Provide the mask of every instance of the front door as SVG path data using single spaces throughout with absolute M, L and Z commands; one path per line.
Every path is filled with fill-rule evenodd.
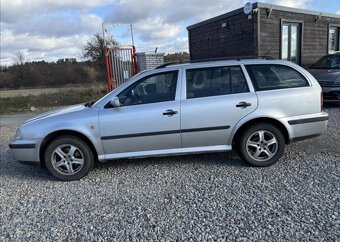
M 228 139 L 233 128 L 240 119 L 256 109 L 257 105 L 256 93 L 250 91 L 242 70 L 241 66 L 222 66 L 220 67 L 211 67 L 195 69 L 186 69 L 186 85 L 183 98 L 181 105 L 181 109 L 182 147 L 222 146 L 221 147 L 228 145 Z
M 99 115 L 100 133 L 105 154 L 114 154 L 128 152 L 138 152 L 178 148 L 181 148 L 180 131 L 180 99 L 178 92 L 176 96 L 176 90 L 179 90 L 180 82 L 178 79 L 178 70 L 154 74 L 144 77 L 132 84 L 120 93 L 118 95 L 121 105 L 120 107 L 113 107 L 109 106 L 101 110 Z

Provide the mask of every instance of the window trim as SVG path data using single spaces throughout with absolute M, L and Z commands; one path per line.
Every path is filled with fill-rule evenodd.
M 330 29 L 336 27 L 334 28 L 338 28 L 338 50 L 335 51 L 340 51 L 340 25 L 336 24 L 330 24 L 332 23 L 328 24 L 327 39 L 327 54 L 331 54 L 330 51 L 329 45 L 330 43 Z
M 297 20 L 287 19 L 281 18 L 280 21 L 280 58 L 282 61 L 282 54 L 283 56 L 282 47 L 282 29 L 284 24 L 295 24 L 299 25 L 299 32 L 298 30 L 299 40 L 300 40 L 298 44 L 298 61 L 299 62 L 295 63 L 299 65 L 304 62 L 302 62 L 303 54 L 302 56 L 303 43 L 304 37 L 303 33 L 304 25 L 304 21 L 302 20 Z M 290 46 L 290 42 L 289 45 Z M 290 47 L 289 48 L 290 51 Z M 289 59 L 288 61 L 290 61 Z
M 282 64 L 245 64 L 245 69 L 246 69 L 250 79 L 254 88 L 255 92 L 270 91 L 280 90 L 284 89 L 301 88 L 311 87 L 311 83 L 309 80 L 303 73 L 296 69 L 291 66 Z M 257 86 L 257 81 L 252 78 L 250 73 L 247 68 L 247 66 L 281 66 L 292 69 L 293 70 L 299 74 L 304 78 L 308 85 L 304 86 L 292 87 L 282 87 L 270 89 L 259 89 L 258 84 Z
M 170 70 L 159 72 L 153 73 L 149 75 L 146 75 L 137 80 L 122 90 L 118 92 L 115 96 L 119 97 L 118 96 L 127 89 L 133 86 L 135 87 L 136 86 L 140 83 L 144 81 L 145 79 L 150 78 L 154 76 L 171 73 L 176 73 L 177 76 L 176 81 L 174 99 L 170 100 L 153 102 L 143 103 L 139 103 L 126 105 L 122 105 L 118 108 L 133 106 L 142 105 L 154 104 L 155 103 L 170 102 L 175 101 L 177 98 L 177 94 L 179 89 L 180 91 L 180 78 L 179 80 L 180 74 L 180 69 L 173 69 L 175 70 Z M 110 102 L 110 100 L 104 107 L 104 109 L 113 108 Z
M 194 100 L 204 98 L 218 97 L 225 96 L 241 94 L 253 92 L 252 86 L 250 86 L 244 69 L 243 70 L 243 65 L 233 64 L 235 65 L 230 65 L 220 64 L 222 65 L 207 66 L 203 66 L 191 67 L 185 68 L 183 72 L 183 76 L 182 81 L 183 79 L 185 89 L 183 91 L 184 94 L 183 99 L 188 100 Z M 226 68 L 230 68 L 233 67 L 239 67 L 242 74 L 244 78 L 244 80 L 247 86 L 248 90 L 247 92 L 235 93 L 224 94 L 218 95 L 206 96 L 202 97 L 190 98 L 187 97 L 187 71 L 190 70 L 202 70 L 207 69 Z

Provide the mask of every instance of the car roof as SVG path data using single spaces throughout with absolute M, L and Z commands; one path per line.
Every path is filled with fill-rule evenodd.
M 168 63 L 155 68 L 158 69 L 164 69 L 176 67 L 191 67 L 208 66 L 212 66 L 216 65 L 217 66 L 225 64 L 226 65 L 230 65 L 251 64 L 285 64 L 290 63 L 290 62 L 282 60 L 270 59 L 229 59 L 227 60 L 214 60 L 208 61 L 210 60 L 204 61 L 196 60 L 192 62 L 178 63 Z

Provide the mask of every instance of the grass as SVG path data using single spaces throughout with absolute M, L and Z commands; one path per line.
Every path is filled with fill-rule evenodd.
M 85 87 L 78 87 L 56 88 L 52 88 L 52 90 L 40 89 L 30 89 L 18 92 L 14 92 L 19 90 L 7 90 L 7 94 L 11 91 L 11 95 L 5 95 L 3 97 L 1 92 L 0 107 L 0 114 L 8 114 L 22 112 L 29 112 L 31 107 L 33 107 L 36 109 L 52 108 L 53 107 L 71 105 L 85 102 L 98 99 L 107 93 L 107 88 L 104 86 L 97 86 Z M 17 93 L 17 95 L 13 94 Z

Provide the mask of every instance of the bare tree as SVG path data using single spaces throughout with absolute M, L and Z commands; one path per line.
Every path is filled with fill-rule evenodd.
M 89 40 L 87 42 L 83 47 L 83 57 L 92 61 L 93 63 L 98 64 L 104 67 L 105 69 L 105 56 L 104 41 L 103 37 L 98 34 L 96 34 Z M 119 43 L 118 42 L 114 40 L 112 36 L 108 36 L 106 39 L 106 44 L 109 45 L 116 45 Z
M 25 62 L 25 55 L 23 51 L 21 50 L 17 50 L 16 53 L 16 58 L 15 63 L 19 65 L 23 65 Z
M 25 57 L 25 53 L 21 50 L 17 50 L 15 54 L 14 62 L 16 67 L 17 65 L 17 76 L 21 79 L 23 80 L 24 78 L 24 71 Z

